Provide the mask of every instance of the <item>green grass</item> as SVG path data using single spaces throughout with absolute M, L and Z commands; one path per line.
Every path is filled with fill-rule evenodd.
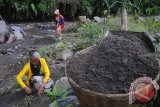
M 157 22 L 153 20 L 153 17 L 148 17 L 144 18 L 144 21 L 139 20 L 138 16 L 129 15 L 128 18 L 128 31 L 144 32 L 149 32 L 149 34 L 151 34 L 155 32 L 160 32 L 160 22 Z M 116 17 L 110 16 L 109 16 L 106 23 L 106 30 L 111 30 L 109 29 L 114 30 L 121 30 L 121 20 L 120 16 L 114 16 Z

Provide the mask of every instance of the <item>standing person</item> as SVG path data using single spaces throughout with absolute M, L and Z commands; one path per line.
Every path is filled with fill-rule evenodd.
M 56 31 L 56 37 L 61 40 L 62 39 L 61 34 L 62 29 L 64 29 L 64 18 L 60 13 L 58 8 L 57 10 L 55 10 L 54 14 L 56 14 L 57 27 L 56 25 L 57 28 Z
M 40 55 L 37 50 L 32 50 L 29 54 L 30 61 L 26 64 L 21 72 L 20 71 L 16 78 L 21 87 L 24 89 L 27 94 L 28 94 L 32 93 L 32 89 L 36 90 L 37 91 L 39 92 L 36 94 L 40 95 L 43 94 L 44 91 L 48 89 L 53 87 L 53 80 L 50 79 L 50 71 L 46 62 L 45 59 L 40 57 Z M 27 75 L 27 79 L 25 84 L 24 81 L 21 79 L 25 76 L 23 75 Z

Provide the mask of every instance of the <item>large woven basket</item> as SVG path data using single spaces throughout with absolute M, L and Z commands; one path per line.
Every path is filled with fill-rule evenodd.
M 76 84 L 74 80 L 67 75 L 68 76 L 68 80 L 71 86 L 74 90 L 77 97 L 82 107 L 140 107 L 137 105 L 129 105 L 129 97 L 128 93 L 124 94 L 106 94 L 95 92 L 92 91 L 81 87 L 80 85 Z M 146 34 L 142 32 L 136 32 L 134 33 L 142 34 L 141 39 L 145 40 L 146 43 L 147 41 L 147 45 L 151 48 L 153 52 L 155 51 L 154 47 L 148 36 Z M 79 52 L 76 54 L 87 54 L 90 50 L 94 49 L 95 46 L 91 46 L 93 47 L 90 47 Z M 108 33 L 121 33 L 121 31 L 111 31 Z M 70 71 L 66 71 L 66 75 L 67 73 L 68 72 Z M 130 33 L 132 32 L 127 32 Z M 107 37 L 106 34 L 105 36 Z
M 77 84 L 70 78 L 68 77 L 69 82 L 72 87 L 73 88 L 78 99 L 82 107 L 140 107 L 137 105 L 129 105 L 128 103 L 129 99 L 127 98 L 129 98 L 128 94 L 104 94 L 95 92 L 85 89 L 81 87 Z

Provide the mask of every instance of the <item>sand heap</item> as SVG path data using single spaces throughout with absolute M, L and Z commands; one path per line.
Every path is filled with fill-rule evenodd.
M 107 94 L 110 93 L 124 93 L 128 92 L 130 85 L 130 83 L 136 79 L 136 78 L 144 76 L 150 77 L 154 79 L 158 73 L 159 69 L 159 65 L 158 62 L 155 57 L 152 56 L 146 57 L 146 54 L 154 52 L 153 48 L 148 45 L 149 39 L 144 37 L 144 33 L 122 32 L 111 32 L 108 37 L 103 39 L 100 43 L 88 50 L 85 54 L 79 53 L 75 54 L 75 56 L 71 59 L 67 65 L 66 69 L 69 77 L 73 79 L 76 83 L 82 87 L 93 91 Z

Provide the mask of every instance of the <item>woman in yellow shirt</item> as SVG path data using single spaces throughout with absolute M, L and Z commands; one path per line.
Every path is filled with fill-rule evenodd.
M 48 82 L 50 75 L 50 71 L 46 62 L 44 58 L 40 58 L 40 54 L 35 50 L 34 50 L 30 52 L 29 56 L 30 60 L 24 67 L 22 71 L 18 74 L 16 78 L 21 87 L 24 89 L 27 94 L 30 94 L 32 92 L 31 87 L 32 89 L 34 84 L 31 81 L 33 77 L 43 77 L 43 80 L 42 78 L 41 83 L 38 90 L 38 95 L 41 95 L 42 94 L 44 90 L 46 85 Z M 27 73 L 27 79 L 25 84 L 22 79 L 24 75 L 26 75 Z

